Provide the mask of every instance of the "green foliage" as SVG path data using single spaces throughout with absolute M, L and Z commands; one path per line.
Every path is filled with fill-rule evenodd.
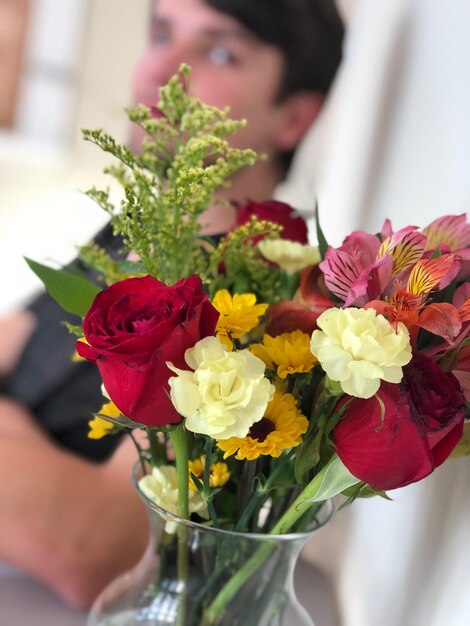
M 197 272 L 207 281 L 207 253 L 203 247 L 193 244 L 201 226 L 196 222 L 200 214 L 211 204 L 214 191 L 227 185 L 232 174 L 241 168 L 253 164 L 257 157 L 253 150 L 240 150 L 230 147 L 226 137 L 238 131 L 246 122 L 227 119 L 228 111 L 208 106 L 187 94 L 189 68 L 182 65 L 179 75 L 173 77 L 160 91 L 159 110 L 163 113 L 160 119 L 152 119 L 150 108 L 143 106 L 128 110 L 128 118 L 147 132 L 140 155 L 133 155 L 128 148 L 120 145 L 103 130 L 83 131 L 84 138 L 115 157 L 119 162 L 106 170 L 124 188 L 120 207 L 114 207 L 109 190 L 92 189 L 87 193 L 110 215 L 115 233 L 122 236 L 124 248 L 135 253 L 140 259 L 140 269 L 167 283 L 171 283 Z M 96 250 L 87 249 L 83 252 L 94 265 L 105 271 L 108 282 L 112 282 L 120 270 L 119 266 L 105 262 L 101 252 L 99 259 Z
M 333 454 L 330 460 L 315 477 L 312 481 L 312 492 L 308 501 L 313 502 L 323 501 L 333 497 L 343 492 L 347 489 L 361 481 L 353 476 L 345 466 L 337 455 Z
M 281 230 L 280 226 L 273 223 L 252 218 L 249 222 L 228 234 L 211 256 L 211 274 L 215 276 L 210 285 L 210 292 L 212 296 L 218 289 L 227 289 L 232 293 L 241 293 L 248 292 L 255 293 L 260 301 L 272 303 L 291 297 L 298 283 L 293 284 L 284 271 L 266 262 L 255 242 L 261 237 L 266 236 L 277 239 Z M 224 271 L 217 276 L 217 268 L 223 263 Z
M 80 338 L 83 337 L 83 330 L 81 325 L 75 325 L 65 321 L 62 322 L 67 329 L 70 334 L 73 334 Z
M 324 259 L 328 248 L 328 243 L 325 237 L 322 229 L 320 225 L 318 203 L 315 210 L 315 218 L 316 232 L 318 244 L 318 248 L 320 253 L 321 258 Z
M 359 483 L 348 488 L 343 491 L 342 495 L 346 497 L 346 499 L 339 508 L 340 510 L 348 506 L 354 502 L 358 498 L 369 498 L 374 496 L 378 496 L 390 501 L 392 499 L 386 492 L 381 490 L 377 490 L 363 482 L 359 482 Z
M 89 268 L 96 271 L 102 278 L 106 285 L 122 280 L 131 276 L 136 276 L 146 273 L 142 265 L 138 260 L 134 262 L 124 259 L 116 260 L 110 257 L 107 252 L 96 244 L 89 244 L 80 248 L 80 258 Z
M 58 270 L 45 266 L 30 259 L 24 258 L 34 273 L 41 279 L 50 295 L 64 310 L 80 317 L 84 316 L 90 307 L 94 298 L 100 290 L 100 288 L 82 277 L 63 270 Z

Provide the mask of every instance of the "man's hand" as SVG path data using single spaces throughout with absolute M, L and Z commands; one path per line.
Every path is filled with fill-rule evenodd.
M 34 315 L 29 311 L 25 310 L 21 310 L 0 319 L 0 378 L 8 375 L 15 367 L 20 357 L 24 347 L 36 325 L 36 321 Z

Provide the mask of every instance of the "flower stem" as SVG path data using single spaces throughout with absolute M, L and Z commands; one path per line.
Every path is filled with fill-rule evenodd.
M 228 582 L 217 595 L 204 614 L 202 626 L 213 626 L 227 605 L 250 576 L 269 555 L 274 550 L 276 545 L 274 541 L 262 545 L 244 565 Z M 337 456 L 333 455 L 331 460 L 311 481 L 304 489 L 268 534 L 275 535 L 286 534 L 312 504 L 315 497 L 321 490 L 329 467 Z M 328 494 L 324 499 L 328 499 Z
M 189 519 L 189 507 L 188 503 L 189 493 L 189 476 L 188 453 L 185 429 L 183 424 L 179 424 L 175 429 L 169 430 L 169 434 L 173 447 L 175 455 L 178 481 L 178 501 L 177 506 L 178 516 L 184 519 Z
M 247 527 L 251 517 L 254 513 L 264 502 L 269 495 L 272 489 L 275 485 L 275 482 L 284 469 L 291 456 L 290 454 L 285 454 L 268 477 L 264 485 L 258 484 L 254 494 L 245 507 L 242 514 L 234 528 L 234 532 L 244 532 L 246 527 Z
M 153 467 L 157 466 L 161 463 L 166 463 L 166 450 L 164 445 L 159 441 L 158 436 L 158 431 L 153 428 L 149 427 L 146 430 L 149 443 L 149 447 L 151 463 Z
M 143 477 L 146 473 L 145 461 L 143 453 L 142 448 L 137 441 L 131 429 L 127 429 L 127 433 L 128 433 L 136 448 L 138 454 L 140 466 L 141 466 L 142 475 Z
M 189 477 L 188 450 L 185 430 L 183 424 L 179 424 L 175 429 L 169 431 L 169 435 L 172 443 L 175 455 L 178 481 L 178 498 L 177 509 L 179 518 L 189 519 Z M 182 590 L 179 601 L 177 619 L 177 626 L 185 626 L 186 604 L 186 583 L 188 576 L 188 554 L 186 541 L 187 537 L 187 528 L 181 523 L 178 527 L 177 566 L 178 579 L 182 584 Z

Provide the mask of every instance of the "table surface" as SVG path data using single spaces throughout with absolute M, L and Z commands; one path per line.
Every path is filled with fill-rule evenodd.
M 50 591 L 35 581 L 6 565 L 0 563 L 0 626 L 86 626 L 86 614 L 72 609 L 68 607 Z M 313 566 L 301 559 L 298 564 L 295 575 L 295 587 L 299 600 L 315 620 L 315 626 L 339 626 L 332 589 L 327 579 Z

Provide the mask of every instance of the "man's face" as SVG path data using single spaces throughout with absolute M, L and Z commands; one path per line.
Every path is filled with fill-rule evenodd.
M 155 0 L 148 48 L 136 67 L 133 83 L 134 101 L 152 107 L 158 100 L 158 91 L 178 69 L 182 62 L 187 63 L 192 69 L 190 76 L 190 93 L 207 104 L 221 107 L 230 106 L 230 116 L 234 119 L 247 118 L 248 126 L 234 137 L 232 143 L 237 147 L 250 147 L 258 151 L 273 155 L 277 150 L 276 139 L 279 123 L 279 106 L 276 101 L 283 70 L 283 59 L 280 50 L 260 40 L 247 30 L 235 19 L 206 5 L 202 0 Z M 137 134 L 132 139 L 133 148 L 137 147 L 141 139 Z

